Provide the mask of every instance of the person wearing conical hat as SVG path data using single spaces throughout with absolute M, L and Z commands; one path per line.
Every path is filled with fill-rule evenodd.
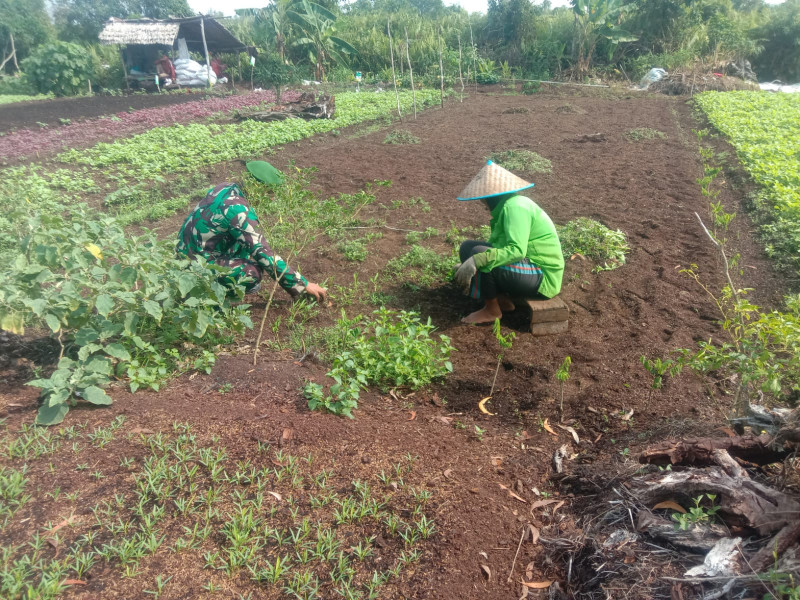
M 220 282 L 229 287 L 238 284 L 244 285 L 247 293 L 257 292 L 264 274 L 277 280 L 280 286 L 294 298 L 304 295 L 310 296 L 319 301 L 325 300 L 328 290 L 308 280 L 289 266 L 281 257 L 273 252 L 261 233 L 258 219 L 240 186 L 234 183 L 222 183 L 209 190 L 206 196 L 195 208 L 185 221 L 179 233 L 176 250 L 178 254 L 191 258 L 201 256 L 209 263 L 231 268 L 230 272 L 220 278 Z M 283 174 L 268 163 L 263 161 L 250 161 L 246 166 L 251 175 L 263 183 L 275 186 L 283 184 Z
M 564 268 L 564 260 L 558 235 L 553 222 L 540 206 L 520 192 L 535 186 L 489 160 L 475 178 L 467 185 L 457 199 L 461 201 L 480 200 L 491 213 L 489 241 L 467 240 L 460 246 L 460 258 L 462 262 L 455 275 L 455 280 L 471 298 L 484 301 L 484 307 L 461 320 L 465 323 L 487 323 L 501 317 L 503 313 L 514 310 L 513 297 L 530 299 L 540 297 L 552 298 L 560 292 Z

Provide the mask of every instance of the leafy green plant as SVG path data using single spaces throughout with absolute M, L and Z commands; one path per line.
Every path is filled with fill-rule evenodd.
M 657 357 L 652 360 L 648 359 L 645 355 L 641 355 L 640 361 L 645 370 L 654 377 L 648 395 L 648 404 L 651 400 L 653 391 L 662 389 L 663 385 L 663 380 L 666 375 L 675 377 L 681 372 L 683 365 L 680 361 L 676 361 L 671 358 L 664 359 Z
M 505 335 L 502 334 L 500 320 L 499 318 L 494 321 L 492 330 L 496 340 L 501 348 L 497 358 L 497 364 L 490 390 L 489 397 L 492 397 L 502 359 L 506 351 L 511 349 L 516 336 L 516 332 L 512 331 Z
M 612 230 L 596 220 L 585 217 L 581 217 L 557 228 L 564 258 L 568 258 L 574 255 L 578 255 L 596 262 L 595 272 L 615 269 L 625 264 L 626 256 L 630 249 L 625 234 L 619 230 Z
M 534 152 L 526 150 L 508 150 L 490 154 L 488 159 L 511 171 L 515 171 L 525 173 L 548 173 L 552 171 L 552 165 L 551 161 Z
M 449 279 L 452 273 L 454 261 L 450 255 L 441 255 L 431 249 L 418 245 L 413 245 L 408 252 L 392 259 L 387 263 L 385 273 L 391 277 L 402 278 L 404 285 L 415 286 L 430 286 Z
M 692 526 L 701 523 L 711 523 L 722 506 L 715 504 L 716 494 L 705 494 L 694 498 L 693 501 L 695 506 L 690 508 L 687 513 L 682 513 L 676 512 L 672 514 L 672 519 L 676 522 L 675 529 L 685 531 Z M 707 499 L 711 506 L 702 506 L 703 501 Z
M 566 356 L 556 372 L 555 376 L 560 384 L 560 411 L 563 416 L 564 385 L 569 379 L 570 375 L 569 371 L 572 361 L 570 356 Z
M 384 139 L 383 144 L 416 144 L 420 143 L 420 139 L 407 130 L 397 129 L 388 133 Z
M 92 66 L 90 58 L 85 49 L 80 45 L 67 42 L 58 41 L 38 46 L 21 64 L 28 80 L 43 94 L 52 93 L 58 96 L 74 95 L 82 91 L 88 91 L 88 81 L 92 72 Z
M 635 128 L 625 132 L 624 136 L 631 142 L 636 142 L 646 140 L 662 139 L 666 138 L 666 134 L 658 130 L 646 127 L 639 128 Z
M 60 359 L 56 370 L 49 376 L 28 383 L 43 390 L 37 424 L 57 424 L 79 400 L 104 405 L 112 402 L 103 389 L 114 377 L 129 377 L 134 392 L 143 378 L 154 388 L 174 371 L 190 369 L 190 360 L 207 345 L 213 345 L 223 331 L 239 331 L 251 325 L 245 305 L 231 306 L 228 293 L 241 300 L 242 290 L 229 291 L 216 280 L 222 270 L 209 265 L 176 259 L 170 242 L 159 242 L 153 234 L 136 237 L 129 236 L 113 217 L 101 216 L 79 207 L 74 212 L 71 224 L 54 217 L 35 215 L 27 218 L 28 235 L 21 241 L 20 250 L 7 270 L 0 275 L 0 329 L 22 334 L 26 326 L 45 327 L 60 346 Z
M 447 336 L 440 335 L 438 342 L 430 336 L 434 329 L 430 319 L 423 323 L 417 313 L 383 308 L 374 311 L 372 320 L 361 317 L 348 321 L 344 316 L 340 321 L 342 334 L 337 342 L 337 354 L 327 375 L 335 381 L 326 392 L 322 385 L 308 381 L 304 389 L 311 410 L 321 408 L 352 418 L 352 410 L 356 408 L 360 391 L 372 383 L 382 387 L 407 387 L 413 390 L 426 386 L 435 378 L 447 375 L 453 369 L 448 357 L 453 349 Z

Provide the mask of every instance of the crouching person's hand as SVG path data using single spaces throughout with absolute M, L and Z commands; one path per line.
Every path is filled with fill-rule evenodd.
M 311 296 L 318 302 L 324 302 L 327 298 L 327 289 L 320 286 L 320 285 L 310 282 L 306 286 L 305 290 L 305 294 Z

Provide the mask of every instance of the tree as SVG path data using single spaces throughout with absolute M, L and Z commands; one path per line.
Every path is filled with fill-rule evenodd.
M 608 40 L 611 44 L 612 48 L 621 41 L 634 41 L 638 38 L 619 27 L 624 15 L 625 6 L 622 0 L 572 0 L 572 4 L 575 20 L 574 54 L 576 59 L 577 72 L 579 76 L 588 76 L 593 56 L 598 43 L 602 39 Z
M 136 17 L 159 18 L 192 16 L 193 12 L 185 0 L 54 0 L 53 7 L 55 21 L 62 39 L 73 41 L 95 42 L 106 21 L 112 17 L 121 18 Z
M 289 17 L 305 35 L 295 41 L 293 45 L 306 51 L 309 59 L 315 66 L 315 78 L 320 81 L 324 80 L 325 72 L 325 65 L 330 61 L 348 64 L 347 55 L 354 55 L 358 52 L 354 47 L 344 40 L 334 35 L 336 31 L 335 24 L 336 16 L 324 7 L 308 0 L 302 0 L 293 6 L 293 10 L 289 11 Z
M 513 63 L 518 62 L 525 39 L 530 37 L 534 26 L 535 12 L 530 0 L 489 0 L 487 14 L 488 25 L 486 35 L 488 40 L 495 40 L 504 46 L 509 60 Z
M 777 78 L 789 82 L 795 82 L 800 81 L 800 0 L 787 0 L 782 4 L 769 7 L 769 20 L 756 32 L 763 41 L 764 50 L 753 65 L 760 76 L 768 80 Z
M 34 47 L 45 42 L 52 37 L 53 33 L 52 25 L 45 9 L 44 0 L 0 0 L 0 48 L 2 48 L 2 57 L 0 61 L 0 72 L 18 70 L 18 66 L 21 60 L 28 56 Z
M 243 15 L 252 14 L 254 18 L 253 25 L 254 35 L 260 44 L 267 40 L 273 42 L 281 61 L 285 61 L 285 55 L 287 40 L 290 35 L 292 22 L 289 16 L 293 0 L 274 0 L 268 7 L 260 9 L 238 9 L 237 14 Z

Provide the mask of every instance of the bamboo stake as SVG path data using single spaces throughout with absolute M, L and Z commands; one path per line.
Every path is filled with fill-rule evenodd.
M 207 88 L 210 89 L 211 85 L 210 77 L 211 71 L 209 56 L 205 34 L 204 23 L 204 18 L 205 17 L 201 16 L 201 36 L 203 44 L 205 56 L 207 72 Z
M 406 51 L 409 69 L 411 87 L 412 89 L 412 101 L 414 113 L 414 117 L 416 121 L 417 115 L 416 103 L 415 96 L 415 89 L 414 85 L 412 65 L 411 66 L 409 47 L 410 46 L 407 28 L 404 27 L 406 39 Z
M 441 25 L 437 31 L 438 43 L 439 56 L 440 68 L 440 89 L 441 107 L 444 108 L 444 88 L 443 65 L 442 58 Z
M 393 56 L 393 45 L 390 27 L 390 21 L 391 20 L 387 19 L 387 30 L 390 48 L 390 56 L 392 68 L 392 72 L 394 89 L 396 97 L 398 115 L 402 121 L 402 116 L 400 106 L 399 97 L 399 93 L 397 87 L 395 68 Z
M 476 51 L 474 43 L 473 32 L 469 15 L 468 16 L 468 21 L 470 30 L 470 34 L 472 54 L 473 72 L 473 76 L 475 79 L 475 91 L 477 94 L 477 79 L 476 56 L 477 52 Z
M 463 102 L 464 84 L 462 66 L 462 46 L 460 36 L 460 31 L 458 35 L 459 53 L 459 77 L 461 85 L 461 92 L 460 101 Z

